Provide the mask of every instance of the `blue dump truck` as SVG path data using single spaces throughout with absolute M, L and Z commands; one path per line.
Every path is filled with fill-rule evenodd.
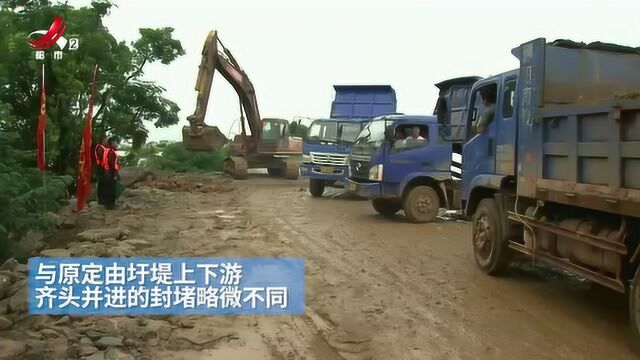
M 563 40 L 548 43 L 542 38 L 520 45 L 512 51 L 521 64 L 518 69 L 479 81 L 473 86 L 466 112 L 466 143 L 463 149 L 462 197 L 465 213 L 473 217 L 472 240 L 475 259 L 480 269 L 492 276 L 504 272 L 515 253 L 522 254 L 575 274 L 629 296 L 630 318 L 636 345 L 640 331 L 640 134 L 640 53 L 638 49 L 603 43 L 586 44 Z M 450 123 L 442 117 L 441 125 L 446 128 Z
M 326 186 L 344 186 L 345 179 L 348 175 L 348 157 L 352 145 L 365 123 L 377 115 L 394 113 L 396 109 L 396 95 L 394 89 L 387 85 L 335 85 L 335 99 L 332 104 L 330 119 L 318 119 L 312 122 L 303 143 L 303 162 L 301 166 L 301 175 L 309 178 L 309 187 L 312 197 L 321 197 Z
M 460 167 L 462 143 L 448 140 L 454 136 L 443 136 L 436 116 L 387 115 L 375 118 L 365 126 L 357 138 L 351 152 L 350 167 L 350 176 L 348 180 L 348 190 L 371 200 L 373 208 L 380 214 L 386 217 L 392 216 L 402 210 L 409 221 L 416 223 L 432 221 L 437 215 L 440 208 L 459 209 L 459 182 L 461 175 Z M 449 134 L 464 133 L 464 127 L 458 119 L 463 119 L 462 111 L 466 108 L 466 101 L 472 85 L 480 79 L 477 77 L 465 77 L 450 80 L 437 84 L 440 94 L 435 111 L 441 117 L 448 120 L 447 130 Z

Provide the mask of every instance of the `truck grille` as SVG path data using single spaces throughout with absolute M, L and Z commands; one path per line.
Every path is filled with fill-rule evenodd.
M 366 161 L 358 159 L 358 161 L 352 157 L 350 168 L 351 171 L 350 176 L 357 179 L 368 179 L 369 175 L 370 167 L 370 157 L 359 157 L 369 159 Z
M 348 155 L 346 154 L 319 153 L 311 152 L 310 153 L 312 163 L 316 164 L 325 165 L 332 165 L 343 166 L 348 165 L 347 158 L 348 160 Z

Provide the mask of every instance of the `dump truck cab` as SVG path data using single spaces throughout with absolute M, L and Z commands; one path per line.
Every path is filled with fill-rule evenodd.
M 439 141 L 437 118 L 432 116 L 390 115 L 376 118 L 366 124 L 356 140 L 351 152 L 348 190 L 360 196 L 370 199 L 375 210 L 383 216 L 392 216 L 403 208 L 410 221 L 417 222 L 431 221 L 437 214 L 439 207 L 447 205 L 449 200 L 445 183 L 451 181 L 450 170 L 451 144 Z
M 439 90 L 439 96 L 433 116 L 392 115 L 375 118 L 365 126 L 356 140 L 351 152 L 349 185 L 348 190 L 371 200 L 373 208 L 383 216 L 392 216 L 402 209 L 410 222 L 430 222 L 436 217 L 440 208 L 459 209 L 459 181 L 461 180 L 462 144 L 465 134 L 465 124 L 461 121 L 464 117 L 469 90 L 479 77 L 472 76 L 450 79 L 436 84 Z M 440 125 L 447 123 L 446 128 Z
M 513 180 L 516 164 L 515 160 L 516 128 L 515 124 L 516 86 L 518 75 L 518 69 L 506 72 L 480 80 L 474 84 L 470 93 L 468 105 L 464 120 L 466 124 L 464 132 L 464 136 L 467 140 L 464 145 L 463 157 L 464 161 L 462 176 L 462 205 L 468 215 L 473 214 L 473 208 L 476 204 L 471 193 L 485 186 L 490 187 L 499 186 L 502 181 L 508 182 Z
M 394 113 L 396 109 L 396 97 L 394 89 L 387 85 L 335 85 L 335 98 L 332 103 L 330 119 L 318 119 L 312 122 L 303 143 L 303 162 L 300 167 L 301 175 L 309 178 L 309 187 L 312 197 L 321 197 L 326 187 L 343 187 L 348 173 L 348 158 L 351 147 L 366 122 L 377 115 Z

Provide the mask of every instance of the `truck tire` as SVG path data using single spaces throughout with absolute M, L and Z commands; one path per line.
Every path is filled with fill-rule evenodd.
M 432 187 L 423 185 L 410 188 L 403 200 L 403 209 L 408 220 L 413 223 L 424 223 L 433 221 L 437 215 L 440 207 L 440 200 L 438 194 Z
M 397 213 L 402 207 L 400 200 L 390 199 L 373 199 L 371 202 L 374 209 L 381 215 L 385 217 L 391 217 Z
M 473 216 L 472 237 L 474 256 L 476 262 L 482 271 L 492 276 L 499 275 L 505 272 L 511 261 L 511 252 L 508 246 L 508 242 L 502 238 L 503 231 L 502 226 L 502 221 L 496 200 L 492 198 L 486 198 L 481 200 Z
M 325 187 L 325 183 L 323 180 L 317 179 L 310 179 L 309 182 L 309 190 L 312 197 L 322 197 Z
M 640 354 L 640 267 L 638 267 L 632 280 L 629 289 L 629 312 L 630 322 L 632 337 L 632 348 L 636 353 Z

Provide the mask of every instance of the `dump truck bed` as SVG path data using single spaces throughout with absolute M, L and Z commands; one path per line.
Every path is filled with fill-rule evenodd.
M 521 62 L 519 79 L 518 140 L 517 158 L 518 162 L 517 195 L 632 216 L 640 216 L 640 70 L 640 54 L 628 50 L 622 51 L 578 47 L 570 48 L 546 44 L 538 39 L 513 50 Z

